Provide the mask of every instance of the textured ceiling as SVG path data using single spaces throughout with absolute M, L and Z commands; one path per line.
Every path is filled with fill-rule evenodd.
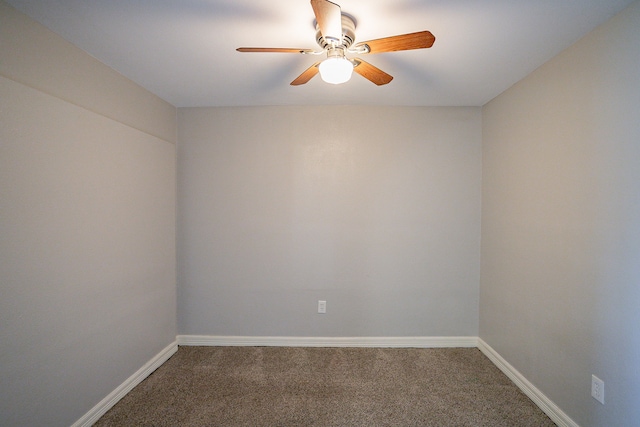
M 629 0 L 333 0 L 357 20 L 356 42 L 429 29 L 437 38 L 431 49 L 367 55 L 367 61 L 395 77 L 389 85 L 379 87 L 355 74 L 348 83 L 330 86 L 317 76 L 305 85 L 294 87 L 288 84 L 318 59 L 314 56 L 270 53 L 239 53 L 234 50 L 241 46 L 316 48 L 313 11 L 308 0 L 136 0 L 7 0 L 12 5 L 119 72 L 176 106 L 319 105 L 325 104 L 367 105 L 479 106 L 484 104 L 631 3 Z

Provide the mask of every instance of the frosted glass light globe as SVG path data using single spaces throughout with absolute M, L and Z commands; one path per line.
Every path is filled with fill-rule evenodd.
M 319 68 L 320 75 L 323 81 L 333 84 L 339 84 L 347 82 L 351 77 L 353 70 L 353 63 L 344 57 L 331 57 L 320 63 Z

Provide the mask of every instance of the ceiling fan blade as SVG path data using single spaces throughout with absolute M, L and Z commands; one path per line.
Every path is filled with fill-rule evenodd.
M 422 31 L 420 32 L 412 33 L 401 35 L 388 37 L 374 40 L 357 43 L 353 48 L 357 49 L 368 46 L 368 52 L 361 52 L 364 53 L 377 53 L 407 50 L 429 48 L 435 43 L 435 37 L 430 31 Z
M 324 38 L 329 44 L 334 43 L 339 45 L 342 41 L 342 18 L 340 6 L 327 0 L 311 0 L 311 4 L 321 33 Z
M 293 81 L 289 84 L 295 86 L 305 84 L 315 76 L 319 71 L 318 66 L 321 62 L 316 62 Z
M 311 53 L 314 51 L 311 49 L 307 49 L 285 48 L 270 48 L 248 47 L 241 47 L 236 49 L 239 52 L 263 52 L 286 53 Z
M 372 65 L 360 59 L 355 59 L 354 71 L 372 82 L 379 86 L 387 84 L 394 78 L 392 76 Z

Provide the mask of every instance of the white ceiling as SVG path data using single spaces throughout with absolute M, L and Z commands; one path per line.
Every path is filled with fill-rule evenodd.
M 6 0 L 11 4 L 98 59 L 177 107 L 198 106 L 299 105 L 338 104 L 362 105 L 481 106 L 634 1 L 632 0 L 333 0 L 357 20 L 356 42 L 429 29 L 437 38 L 431 49 L 386 53 L 366 56 L 367 61 L 395 77 L 389 85 L 379 87 L 357 75 L 344 85 L 326 84 L 317 76 L 305 85 L 294 87 L 288 84 L 318 59 L 314 56 L 272 53 L 239 53 L 234 50 L 240 46 L 316 48 L 313 11 L 308 0 L 60 0 Z

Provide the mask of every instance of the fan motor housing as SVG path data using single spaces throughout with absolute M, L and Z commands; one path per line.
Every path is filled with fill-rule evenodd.
M 346 49 L 354 43 L 355 39 L 355 34 L 356 22 L 354 18 L 347 14 L 343 13 L 341 14 L 342 24 L 342 42 L 340 46 Z M 322 35 L 316 22 L 315 26 L 316 28 L 316 40 L 318 44 L 323 50 L 332 47 L 332 44 L 327 42 Z

